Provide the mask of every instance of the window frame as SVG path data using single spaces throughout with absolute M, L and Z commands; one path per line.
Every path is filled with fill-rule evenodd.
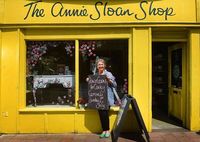
M 102 40 L 127 39 L 128 41 L 128 93 L 132 95 L 132 79 L 133 65 L 132 40 L 132 36 L 129 28 L 124 28 L 124 31 L 119 28 L 113 28 L 115 29 L 107 28 L 101 28 L 103 29 L 97 28 L 99 29 L 95 28 L 93 30 L 89 28 L 91 32 L 89 33 L 88 34 L 88 29 L 71 29 L 63 28 L 65 29 L 64 31 L 62 27 L 61 29 L 51 29 L 53 30 L 45 29 L 31 29 L 21 30 L 19 35 L 20 39 L 20 67 L 19 96 L 19 109 L 29 108 L 26 105 L 26 49 L 27 49 L 26 45 L 26 41 L 54 41 L 54 40 L 58 41 L 71 40 L 75 41 L 75 105 L 74 110 L 79 109 L 77 102 L 77 101 L 79 97 L 79 41 L 82 40 Z M 39 111 L 43 109 L 39 107 L 35 107 L 35 109 L 39 110 Z M 50 107 L 46 109 L 48 110 L 52 108 L 54 109 L 57 107 Z M 63 110 L 71 110 L 71 108 L 67 108 Z

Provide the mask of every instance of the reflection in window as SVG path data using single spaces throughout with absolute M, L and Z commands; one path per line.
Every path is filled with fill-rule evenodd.
M 80 41 L 79 52 L 80 50 L 79 57 L 79 66 L 79 73 L 80 99 L 79 99 L 83 105 L 87 100 L 88 89 L 88 85 L 86 81 L 87 76 L 93 74 L 95 66 L 95 62 L 96 58 L 103 58 L 106 62 L 107 66 L 106 68 L 107 70 L 112 72 L 112 74 L 116 77 L 117 85 L 118 83 L 117 89 L 118 95 L 123 98 L 123 95 L 128 93 L 128 40 L 124 40 L 120 39 L 122 40 L 84 40 Z
M 172 71 L 171 78 L 171 83 L 174 87 L 181 88 L 182 86 L 182 49 L 179 49 L 172 51 L 171 59 L 172 61 L 171 67 Z
M 75 63 L 74 50 L 75 46 L 75 41 L 26 41 L 27 49 L 27 55 L 26 59 L 27 65 L 26 71 L 27 76 L 26 87 L 27 92 L 26 99 L 26 105 L 29 106 L 36 105 L 34 106 L 47 105 L 63 105 L 74 106 L 74 81 Z

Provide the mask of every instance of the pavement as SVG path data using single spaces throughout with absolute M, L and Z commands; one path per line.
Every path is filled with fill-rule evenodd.
M 175 122 L 171 120 L 166 120 L 167 116 L 164 116 L 165 120 L 161 119 L 160 115 L 159 114 L 160 119 L 154 118 L 153 117 L 152 126 L 152 132 L 149 133 L 150 138 L 150 142 L 200 142 L 200 131 L 198 132 L 192 132 L 182 127 L 182 126 Z M 99 138 L 99 134 L 93 133 L 66 133 L 62 134 L 0 134 L 0 142 L 112 142 L 111 136 L 110 138 Z M 145 142 L 145 135 L 139 135 L 135 133 L 121 133 L 119 137 L 117 142 Z
M 67 134 L 2 134 L 0 137 L 0 142 L 112 142 L 111 138 L 102 138 L 100 139 L 98 134 L 93 134 L 95 133 L 89 134 L 77 134 L 69 133 Z M 158 131 L 149 133 L 150 138 L 150 142 L 200 142 L 200 132 L 189 132 L 191 131 L 183 132 L 157 132 Z M 121 134 L 119 138 L 118 137 L 118 142 L 144 142 L 144 139 L 141 137 L 134 134 Z

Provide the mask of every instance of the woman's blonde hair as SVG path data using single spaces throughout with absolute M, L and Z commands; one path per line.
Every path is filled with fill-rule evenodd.
M 106 63 L 104 59 L 101 58 L 96 61 L 96 65 L 97 67 L 99 62 L 103 62 L 106 68 Z

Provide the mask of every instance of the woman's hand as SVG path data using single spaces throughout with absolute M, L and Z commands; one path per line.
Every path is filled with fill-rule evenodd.
M 109 84 L 112 84 L 112 82 L 106 75 L 106 79 Z

